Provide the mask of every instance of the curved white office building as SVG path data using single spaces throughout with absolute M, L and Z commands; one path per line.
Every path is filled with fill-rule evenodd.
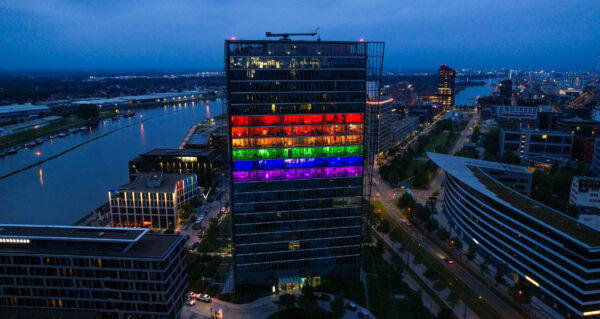
M 433 153 L 428 153 L 429 157 L 446 172 L 444 195 L 445 208 L 454 229 L 465 239 L 469 238 L 485 252 L 507 266 L 523 280 L 527 280 L 531 284 L 536 295 L 567 318 L 600 316 L 600 232 L 581 224 L 576 220 L 531 199 L 523 194 L 527 194 L 532 176 L 522 167 Z

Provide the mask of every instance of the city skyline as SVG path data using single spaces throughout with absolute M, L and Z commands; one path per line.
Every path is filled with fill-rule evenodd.
M 465 0 L 458 3 L 442 4 L 432 1 L 416 4 L 402 2 L 388 3 L 377 1 L 366 3 L 348 3 L 341 8 L 331 3 L 310 2 L 304 5 L 265 3 L 259 5 L 239 2 L 198 4 L 182 2 L 168 4 L 157 2 L 109 2 L 100 4 L 59 1 L 41 4 L 27 1 L 7 1 L 0 5 L 0 13 L 5 18 L 0 24 L 0 42 L 5 49 L 0 54 L 0 70 L 50 70 L 54 71 L 105 70 L 222 70 L 222 39 L 241 39 L 262 38 L 265 31 L 280 32 L 311 32 L 319 27 L 322 40 L 340 39 L 349 40 L 387 41 L 385 71 L 432 70 L 438 65 L 447 64 L 457 68 L 491 69 L 504 67 L 528 70 L 573 70 L 594 71 L 598 68 L 600 47 L 595 31 L 600 28 L 600 4 L 587 1 L 577 1 L 561 7 L 557 1 L 538 1 L 485 4 Z

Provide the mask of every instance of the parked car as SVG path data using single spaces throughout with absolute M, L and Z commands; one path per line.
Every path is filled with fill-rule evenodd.
M 191 237 L 189 236 L 191 235 L 187 234 L 185 235 L 184 236 L 184 240 L 186 241 Z
M 358 317 L 361 318 L 365 318 L 365 319 L 370 317 L 369 313 L 367 311 L 363 310 L 359 311 L 361 312 L 358 312 Z
M 356 311 L 357 309 L 357 305 L 355 304 L 350 302 L 345 304 L 346 308 L 352 311 Z
M 451 264 L 455 263 L 454 262 L 454 260 L 448 257 L 446 257 L 443 259 L 446 263 Z
M 192 250 L 196 249 L 199 245 L 199 242 L 194 242 L 190 247 L 189 249 Z
M 185 303 L 186 303 L 186 305 L 190 306 L 194 306 L 196 302 L 194 299 L 188 298 Z
M 209 295 L 205 294 L 200 294 L 195 298 L 199 301 L 201 301 L 206 303 L 210 303 L 211 301 L 211 297 Z
M 327 301 L 328 301 L 332 298 L 331 297 L 330 295 L 318 293 L 317 295 L 316 293 L 316 298 L 320 300 Z

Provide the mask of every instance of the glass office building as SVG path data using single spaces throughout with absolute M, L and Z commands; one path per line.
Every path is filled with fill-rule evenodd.
M 235 281 L 237 287 L 257 285 L 278 285 L 283 289 L 306 283 L 318 284 L 322 277 L 358 277 L 360 270 L 360 252 L 362 209 L 368 163 L 365 148 L 365 107 L 367 98 L 368 56 L 370 42 L 288 41 L 263 40 L 259 41 L 232 40 L 225 43 L 230 143 L 231 182 Z

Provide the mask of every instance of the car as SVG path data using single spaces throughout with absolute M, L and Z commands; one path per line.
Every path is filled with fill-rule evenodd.
M 223 206 L 220 211 L 222 213 L 224 213 L 226 210 L 225 206 L 224 208 Z
M 193 291 L 189 291 L 186 295 L 186 296 L 189 300 L 189 298 L 195 299 L 198 294 L 194 293 Z
M 406 226 L 410 227 L 411 225 L 412 227 L 413 223 L 409 221 L 408 221 L 404 224 L 406 224 Z
M 185 235 L 184 236 L 184 240 L 186 241 L 191 237 L 189 236 L 191 235 L 187 234 Z
M 327 301 L 329 301 L 331 298 L 331 296 L 326 294 L 318 293 L 317 295 L 316 293 L 316 298 L 320 300 Z
M 200 301 L 207 303 L 210 303 L 211 301 L 211 297 L 209 295 L 205 294 L 198 294 L 196 298 L 199 302 Z
M 194 306 L 196 302 L 194 299 L 188 298 L 185 303 L 186 303 L 186 305 L 190 306 Z
M 199 245 L 199 242 L 194 242 L 190 247 L 189 249 L 192 250 L 196 249 Z
M 350 303 L 346 303 L 345 306 L 348 309 L 352 311 L 356 311 L 357 309 L 357 305 L 351 302 Z
M 362 311 L 358 312 L 358 317 L 361 318 L 370 318 L 370 316 L 368 312 L 364 310 L 360 310 Z
M 453 264 L 454 262 L 454 260 L 448 257 L 443 258 L 444 261 L 449 264 Z

